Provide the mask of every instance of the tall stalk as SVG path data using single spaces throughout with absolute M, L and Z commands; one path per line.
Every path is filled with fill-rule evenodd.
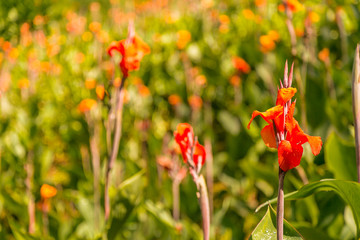
M 354 118 L 355 132 L 356 154 L 357 169 L 358 177 L 358 181 L 360 184 L 360 44 L 357 44 L 356 52 L 355 52 L 353 68 L 352 77 L 352 84 L 353 106 L 353 112 Z
M 284 192 L 283 188 L 284 180 L 286 172 L 279 168 L 279 182 L 278 191 L 277 210 L 277 240 L 283 240 L 283 228 L 284 210 Z
M 120 87 L 117 90 L 116 96 L 117 96 L 116 102 L 115 117 L 115 131 L 111 153 L 108 159 L 107 168 L 106 167 L 105 188 L 104 198 L 105 204 L 104 202 L 105 208 L 105 221 L 107 221 L 110 215 L 110 211 L 111 205 L 110 207 L 109 191 L 109 187 L 110 173 L 113 166 L 118 153 L 121 136 L 122 126 L 122 117 L 124 89 L 124 83 L 126 79 L 126 78 L 125 74 L 122 79 Z

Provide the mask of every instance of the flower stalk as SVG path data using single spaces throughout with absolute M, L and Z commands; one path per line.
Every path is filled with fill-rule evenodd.
M 277 211 L 277 216 L 276 214 L 277 221 L 277 239 L 279 240 L 283 240 L 283 228 L 284 210 L 284 192 L 283 188 L 286 171 L 283 171 L 280 167 L 279 170 L 279 181 L 278 192 Z
M 352 77 L 352 86 L 353 108 L 354 122 L 355 132 L 356 155 L 357 170 L 358 176 L 358 181 L 360 184 L 360 44 L 357 44 L 357 47 L 355 52 L 353 68 Z
M 110 208 L 109 189 L 110 173 L 113 167 L 116 157 L 118 153 L 121 136 L 122 124 L 122 116 L 124 93 L 124 83 L 127 77 L 125 74 L 122 79 L 120 87 L 117 90 L 117 94 L 115 116 L 115 131 L 111 153 L 109 157 L 106 170 L 105 185 L 104 199 L 105 211 L 105 220 L 106 222 L 109 218 L 110 214 Z

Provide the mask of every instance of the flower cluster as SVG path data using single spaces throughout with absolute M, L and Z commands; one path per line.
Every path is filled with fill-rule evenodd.
M 255 117 L 260 115 L 268 124 L 262 129 L 261 134 L 263 140 L 268 147 L 278 149 L 278 160 L 280 168 L 285 172 L 299 165 L 303 152 L 302 144 L 309 142 L 313 155 L 318 155 L 322 146 L 321 138 L 316 136 L 310 136 L 304 133 L 297 122 L 293 117 L 296 101 L 291 102 L 291 98 L 295 95 L 297 89 L 291 87 L 293 71 L 293 65 L 292 67 L 289 76 L 287 74 L 288 70 L 286 62 L 285 68 L 284 81 L 280 83 L 281 87 L 278 91 L 276 106 L 269 109 L 265 112 L 254 111 L 248 126 L 248 130 L 251 123 Z
M 178 124 L 177 129 L 174 133 L 175 140 L 178 144 L 180 148 L 184 163 L 186 163 L 191 167 L 196 170 L 197 173 L 199 173 L 202 167 L 205 162 L 206 156 L 205 148 L 195 140 L 193 129 L 190 124 L 186 123 L 182 123 Z

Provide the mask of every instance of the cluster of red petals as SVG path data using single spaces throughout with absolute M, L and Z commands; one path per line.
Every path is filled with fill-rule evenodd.
M 125 39 L 120 41 L 115 44 L 111 45 L 108 49 L 108 54 L 113 57 L 113 50 L 117 51 L 122 55 L 122 59 L 120 63 L 120 67 L 122 72 L 124 76 L 128 76 L 128 72 L 131 71 L 138 70 L 140 67 L 140 62 L 145 55 L 150 53 L 150 47 L 140 38 L 136 35 L 132 37 L 127 39 Z
M 284 117 L 284 108 L 286 108 L 285 104 L 293 97 L 296 92 L 296 88 L 282 88 L 278 90 L 278 94 L 276 102 L 276 106 L 269 109 L 265 112 L 254 111 L 247 127 L 249 129 L 251 123 L 255 117 L 260 115 L 268 124 L 262 129 L 261 134 L 263 140 L 266 145 L 271 148 L 278 148 L 278 160 L 280 168 L 284 171 L 287 171 L 299 165 L 303 152 L 302 144 L 309 142 L 313 155 L 318 155 L 322 146 L 322 142 L 320 137 L 309 136 L 303 132 L 298 123 L 293 117 L 295 106 L 295 101 L 290 105 Z M 276 134 L 281 132 L 286 134 L 284 139 L 280 140 L 276 138 Z
M 205 162 L 206 156 L 205 147 L 200 144 L 196 141 L 195 143 L 194 138 L 194 134 L 193 129 L 191 125 L 187 123 L 182 123 L 178 124 L 177 129 L 174 133 L 175 140 L 178 144 L 180 148 L 184 162 L 189 164 L 192 165 L 192 162 L 197 171 L 200 171 L 201 168 Z

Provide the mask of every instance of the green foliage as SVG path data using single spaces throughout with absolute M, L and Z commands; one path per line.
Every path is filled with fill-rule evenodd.
M 276 217 L 276 213 L 273 208 L 269 205 L 267 210 L 264 216 L 260 222 L 256 227 L 252 233 L 249 239 L 250 240 L 259 240 L 266 239 L 273 240 L 277 239 Z M 291 226 L 285 219 L 284 221 L 284 232 L 283 239 L 288 240 L 296 240 L 303 239 L 303 238 L 296 229 Z

